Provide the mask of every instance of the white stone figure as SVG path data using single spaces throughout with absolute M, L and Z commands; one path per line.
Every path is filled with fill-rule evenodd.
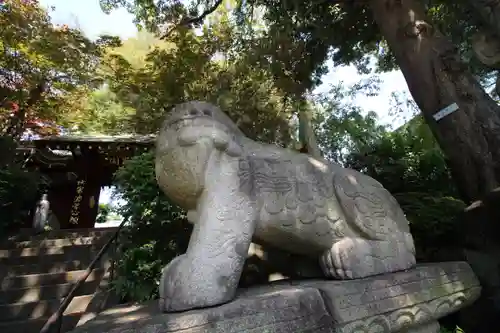
M 326 278 L 352 279 L 390 272 L 405 270 L 415 265 L 415 251 L 408 221 L 396 200 L 379 182 L 359 172 L 297 152 L 253 141 L 244 135 L 232 121 L 216 106 L 203 102 L 189 102 L 175 106 L 165 119 L 157 139 L 156 156 L 156 175 L 159 185 L 169 198 L 188 212 L 188 219 L 194 226 L 187 252 L 171 261 L 163 270 L 160 286 L 160 308 L 166 312 L 211 306 L 231 301 L 234 297 L 250 243 L 261 241 L 290 252 L 309 256 L 314 260 L 318 260 Z
M 48 200 L 48 196 L 47 194 L 43 194 L 41 198 L 37 203 L 37 204 L 33 220 L 33 229 L 37 232 L 43 232 L 47 223 L 48 223 L 49 216 L 50 210 L 50 204 Z
M 51 209 L 50 211 L 48 221 L 46 227 L 49 227 L 50 230 L 58 230 L 60 229 L 60 225 L 59 221 L 57 217 Z

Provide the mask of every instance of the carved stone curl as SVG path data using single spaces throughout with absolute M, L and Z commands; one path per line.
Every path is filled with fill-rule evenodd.
M 500 39 L 496 35 L 492 34 L 488 34 L 477 32 L 472 38 L 472 45 L 474 53 L 480 62 L 489 67 L 493 69 L 500 69 Z M 498 96 L 500 96 L 500 71 L 497 76 L 495 87 L 495 91 Z
M 160 306 L 163 311 L 178 311 L 221 304 L 233 300 L 251 241 L 263 242 L 294 253 L 306 255 L 319 262 L 326 278 L 353 279 L 389 272 L 405 270 L 415 265 L 415 251 L 408 221 L 394 198 L 379 182 L 359 172 L 303 154 L 254 141 L 245 136 L 231 120 L 216 106 L 203 102 L 189 102 L 175 106 L 164 121 L 157 140 L 156 157 L 156 174 L 159 185 L 170 199 L 188 211 L 188 219 L 194 226 L 187 252 L 176 258 L 163 269 L 160 290 Z
M 488 34 L 482 33 L 476 33 L 472 38 L 472 45 L 474 53 L 480 62 L 489 67 L 493 68 L 500 69 L 500 40 L 496 36 Z

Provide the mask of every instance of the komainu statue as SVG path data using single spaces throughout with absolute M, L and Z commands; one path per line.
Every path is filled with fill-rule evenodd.
M 188 219 L 194 226 L 187 252 L 171 261 L 163 270 L 160 288 L 160 306 L 163 311 L 170 312 L 211 306 L 231 301 L 234 297 L 250 243 L 260 241 L 291 252 L 308 256 L 319 262 L 326 278 L 335 279 L 355 279 L 385 273 L 405 270 L 415 265 L 415 250 L 407 219 L 395 199 L 379 182 L 364 174 L 323 160 L 314 159 L 308 155 L 251 140 L 240 131 L 233 121 L 216 106 L 205 102 L 187 102 L 174 107 L 165 119 L 157 139 L 156 156 L 156 176 L 160 187 L 170 199 L 188 212 Z

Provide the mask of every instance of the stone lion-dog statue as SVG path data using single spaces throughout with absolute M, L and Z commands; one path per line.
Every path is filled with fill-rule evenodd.
M 237 126 L 218 106 L 205 102 L 194 101 L 176 105 L 166 117 L 157 138 L 155 168 L 157 183 L 170 200 L 187 211 L 187 218 L 194 226 L 186 253 L 175 258 L 162 271 L 160 286 L 160 307 L 163 312 L 173 312 L 218 305 L 233 300 L 251 242 L 263 242 L 293 253 L 305 255 L 318 260 L 325 277 L 333 279 L 353 279 L 408 269 L 415 265 L 415 248 L 409 229 L 409 223 L 395 198 L 376 180 L 359 172 L 291 150 L 257 142 L 245 136 Z

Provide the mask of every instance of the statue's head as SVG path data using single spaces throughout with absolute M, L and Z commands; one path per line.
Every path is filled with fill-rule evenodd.
M 165 136 L 157 141 L 157 149 L 166 149 L 178 146 L 188 146 L 196 143 L 203 139 L 211 138 L 217 140 L 219 136 L 223 135 L 238 136 L 244 136 L 234 122 L 217 106 L 207 102 L 194 101 L 179 104 L 173 107 L 166 117 L 160 131 L 160 136 Z
M 208 102 L 198 101 L 192 101 L 179 104 L 173 107 L 166 117 L 164 123 L 164 127 L 181 121 L 185 122 L 190 120 L 193 121 L 198 120 L 201 124 L 205 119 L 204 123 L 215 122 L 224 125 L 233 131 L 240 132 L 240 131 L 231 119 L 217 106 Z
M 193 101 L 179 104 L 173 107 L 164 120 L 156 144 L 156 174 L 159 185 L 169 197 L 179 205 L 189 209 L 203 188 L 207 161 L 212 153 L 217 150 L 234 157 L 242 153 L 239 141 L 244 136 L 233 121 L 218 107 L 207 102 Z

